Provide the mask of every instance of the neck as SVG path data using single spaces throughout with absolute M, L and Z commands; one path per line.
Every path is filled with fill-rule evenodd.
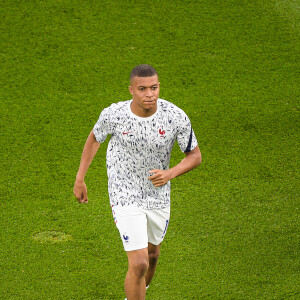
M 132 100 L 130 108 L 132 112 L 139 117 L 146 118 L 152 116 L 157 110 L 157 103 L 154 108 L 148 109 L 146 109 L 140 106 L 133 101 Z

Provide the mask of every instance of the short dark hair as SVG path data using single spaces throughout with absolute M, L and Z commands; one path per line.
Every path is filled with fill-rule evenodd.
M 135 76 L 139 77 L 150 77 L 156 75 L 158 75 L 156 70 L 151 66 L 147 64 L 142 64 L 137 66 L 131 71 L 130 78 L 131 81 Z

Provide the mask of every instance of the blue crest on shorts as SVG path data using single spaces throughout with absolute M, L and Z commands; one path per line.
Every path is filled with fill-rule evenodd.
M 123 234 L 123 238 L 125 242 L 128 242 L 129 240 L 129 236 L 127 235 L 125 234 L 127 233 Z

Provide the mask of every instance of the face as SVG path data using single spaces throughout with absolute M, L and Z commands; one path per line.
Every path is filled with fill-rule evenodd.
M 133 97 L 132 105 L 131 108 L 133 112 L 139 116 L 144 117 L 150 116 L 156 112 L 157 106 L 157 102 L 159 95 L 159 86 L 160 86 L 157 75 L 149 77 L 134 77 L 131 81 L 131 86 L 129 86 L 129 90 Z

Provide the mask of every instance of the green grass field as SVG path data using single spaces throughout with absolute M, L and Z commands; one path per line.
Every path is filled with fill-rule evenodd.
M 130 99 L 128 78 L 131 70 L 136 64 L 149 63 L 160 73 L 161 96 L 184 109 L 191 119 L 203 156 L 203 165 L 199 168 L 172 181 L 172 216 L 155 277 L 147 294 L 147 300 L 208 299 L 300 299 L 299 171 L 300 5 L 300 0 L 244 0 L 204 1 L 170 0 L 163 1 L 63 0 L 33 1 L 3 0 L 0 4 L 0 83 L 1 142 L 0 259 L 0 299 L 124 299 L 123 282 L 128 262 L 109 207 L 105 161 L 106 143 L 102 145 L 86 177 L 89 193 L 89 205 L 79 205 L 73 195 L 73 185 L 85 140 L 103 108 L 114 102 Z M 183 157 L 176 144 L 173 152 L 172 167 Z

